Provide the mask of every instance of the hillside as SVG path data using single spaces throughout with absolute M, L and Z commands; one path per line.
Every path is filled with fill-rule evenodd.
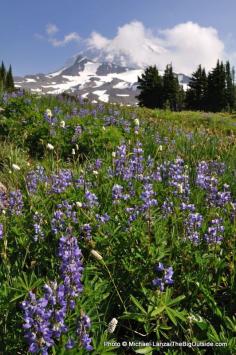
M 20 93 L 5 95 L 0 99 L 0 320 L 1 354 L 47 353 L 52 354 L 158 354 L 233 354 L 236 347 L 235 225 L 236 211 L 236 116 L 222 113 L 174 112 L 144 109 L 80 101 L 68 96 L 40 96 Z M 170 342 L 175 342 L 176 349 L 169 350 Z

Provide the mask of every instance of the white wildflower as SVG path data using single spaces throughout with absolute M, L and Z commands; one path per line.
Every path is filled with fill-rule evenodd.
M 50 150 L 54 150 L 54 146 L 52 144 L 48 143 L 47 146 L 48 149 Z
M 163 146 L 161 145 L 159 145 L 159 149 L 158 147 L 159 151 L 161 151 L 163 150 Z
M 72 149 L 72 155 L 73 155 L 77 154 L 75 153 L 75 149 Z
M 116 152 L 112 152 L 112 157 L 115 158 L 116 156 Z
M 16 164 L 12 164 L 13 171 L 14 170 L 19 171 L 20 169 L 20 167 Z
M 65 128 L 65 121 L 63 119 L 60 123 L 60 127 L 63 128 Z
M 50 119 L 52 116 L 52 111 L 50 109 L 46 109 L 46 114 Z
M 183 192 L 183 184 L 178 184 L 178 189 L 180 194 L 184 193 Z
M 101 261 L 99 260 L 103 260 L 103 257 L 95 250 L 91 250 L 91 254 L 98 260 Z
M 235 211 L 236 207 L 236 204 L 231 202 L 230 203 L 230 204 L 233 210 Z
M 96 177 L 98 175 L 98 171 L 97 170 L 93 170 L 93 173 Z
M 136 118 L 134 121 L 136 127 L 137 125 L 139 127 L 140 126 L 140 122 L 139 119 Z
M 113 318 L 109 323 L 108 325 L 107 332 L 112 334 L 112 332 L 113 334 L 115 330 L 118 323 L 118 320 L 115 318 Z
M 84 205 L 82 203 L 78 201 L 77 203 L 76 201 L 76 205 L 79 209 L 80 208 Z

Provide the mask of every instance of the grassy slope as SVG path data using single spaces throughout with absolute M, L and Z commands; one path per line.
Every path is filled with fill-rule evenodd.
M 76 178 L 83 176 L 91 185 L 90 189 L 97 195 L 101 207 L 88 210 L 76 210 L 80 226 L 72 225 L 84 257 L 85 270 L 83 282 L 85 290 L 76 304 L 76 313 L 72 312 L 67 320 L 69 327 L 69 334 L 74 335 L 76 315 L 83 310 L 93 319 L 90 333 L 93 338 L 94 354 L 112 353 L 129 353 L 125 349 L 104 348 L 103 342 L 129 340 L 144 341 L 171 340 L 227 342 L 229 346 L 221 354 L 231 354 L 235 346 L 235 320 L 232 316 L 235 311 L 235 227 L 230 218 L 232 207 L 209 207 L 206 202 L 204 192 L 195 185 L 196 167 L 200 161 L 213 161 L 226 163 L 225 173 L 219 177 L 219 189 L 228 182 L 234 201 L 236 196 L 235 171 L 236 167 L 235 122 L 234 115 L 188 112 L 174 113 L 105 105 L 95 119 L 91 113 L 95 106 L 85 105 L 48 98 L 29 97 L 13 99 L 2 105 L 4 109 L 0 116 L 0 180 L 10 192 L 21 188 L 25 205 L 21 216 L 15 216 L 0 214 L 0 223 L 4 224 L 5 236 L 0 243 L 2 261 L 0 270 L 1 294 L 0 310 L 1 320 L 0 326 L 4 354 L 10 354 L 20 350 L 24 353 L 26 348 L 22 331 L 22 313 L 19 308 L 19 303 L 28 296 L 28 291 L 34 289 L 38 295 L 42 295 L 42 287 L 45 282 L 56 279 L 60 282 L 59 261 L 57 253 L 59 235 L 53 235 L 50 225 L 57 204 L 64 200 L 73 203 L 84 200 L 84 190 L 71 186 L 60 194 L 50 194 L 47 186 L 42 185 L 36 193 L 30 195 L 26 188 L 25 181 L 27 174 L 39 164 L 43 166 L 48 176 L 58 173 L 61 168 L 71 169 Z M 129 194 L 129 185 L 120 177 L 110 177 L 106 170 L 115 166 L 111 155 L 123 141 L 126 143 L 130 154 L 137 141 L 141 141 L 143 145 L 145 162 L 150 154 L 157 164 L 182 158 L 188 171 L 191 188 L 190 202 L 195 204 L 197 211 L 205 217 L 201 235 L 206 232 L 209 222 L 216 217 L 224 218 L 225 233 L 222 245 L 207 246 L 204 242 L 197 246 L 183 239 L 186 233 L 184 223 L 187 215 L 180 210 L 181 199 L 175 196 L 168 184 L 152 181 L 159 205 L 151 209 L 150 215 L 146 219 L 141 216 L 128 228 L 127 215 L 124 211 L 126 207 L 134 207 L 142 203 L 140 196 L 143 190 L 143 182 L 133 178 L 134 197 L 129 201 L 114 205 L 111 199 L 113 184 L 121 184 Z M 174 285 L 166 289 L 163 293 L 152 287 L 152 279 L 156 277 L 153 266 L 160 261 L 174 269 Z M 36 211 L 43 214 L 43 229 L 46 237 L 36 243 L 33 239 L 33 216 Z M 56 107 L 62 110 L 56 114 L 58 121 L 54 126 L 56 134 L 50 136 L 50 126 L 43 117 L 46 109 Z M 174 202 L 174 214 L 167 219 L 162 216 L 162 205 L 167 196 Z M 86 240 L 78 227 L 89 222 L 93 230 L 92 242 Z M 83 133 L 76 141 L 80 149 L 72 157 L 71 150 L 77 148 L 71 139 L 78 124 L 83 127 Z M 114 336 L 106 333 L 107 323 L 114 317 L 118 318 L 119 324 Z M 95 213 L 110 215 L 110 221 L 103 226 L 96 227 Z M 89 254 L 93 247 L 103 255 L 104 262 L 100 263 Z M 55 345 L 55 354 L 64 354 L 65 337 Z M 200 349 L 183 349 L 183 353 L 209 354 L 208 350 Z M 103 163 L 98 175 L 94 174 L 96 158 L 101 158 Z M 140 132 L 134 135 L 134 117 L 140 119 Z M 116 117 L 116 123 L 106 127 L 104 117 Z M 60 122 L 68 115 L 66 131 L 60 127 Z M 90 111 L 72 115 L 73 108 Z M 46 149 L 47 142 L 55 146 L 53 153 Z M 76 348 L 71 354 L 88 353 Z M 174 354 L 174 350 L 162 349 L 162 353 Z M 19 165 L 20 171 L 13 170 L 12 164 Z M 147 166 L 143 175 L 150 174 Z M 211 353 L 221 353 L 219 348 Z M 125 131 L 129 122 L 130 132 Z M 134 348 L 130 353 L 139 350 Z

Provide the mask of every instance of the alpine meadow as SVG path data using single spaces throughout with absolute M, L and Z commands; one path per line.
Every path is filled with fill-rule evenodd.
M 191 354 L 233 354 L 236 346 L 235 290 L 236 146 L 236 135 L 235 115 L 226 113 L 174 112 L 105 104 L 93 104 L 68 95 L 52 96 L 39 96 L 21 91 L 2 95 L 0 118 L 1 145 L 0 158 L 0 242 L 1 254 L 0 277 L 0 334 L 2 354 L 50 353 L 55 354 Z
M 100 0 L 41 0 L 1 1 L 0 14 L 0 355 L 236 355 L 236 51 L 235 0 L 216 1 L 135 0 L 118 1 Z

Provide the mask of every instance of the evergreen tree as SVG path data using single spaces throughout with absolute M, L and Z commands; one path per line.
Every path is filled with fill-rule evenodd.
M 225 66 L 226 78 L 226 92 L 227 110 L 231 112 L 232 112 L 233 109 L 235 104 L 235 96 L 234 77 L 234 69 L 231 70 L 229 61 L 227 61 Z
M 0 93 L 2 93 L 4 88 L 3 83 L 3 81 L 0 76 Z
M 144 106 L 150 108 L 162 108 L 163 106 L 163 82 L 162 78 L 159 74 L 158 70 L 156 66 L 150 66 L 145 69 L 145 72 L 141 75 L 141 79 L 139 76 L 138 79 L 138 87 L 136 87 L 140 90 L 140 94 L 137 97 L 137 98 L 139 102 L 139 106 Z
M 12 69 L 11 64 L 9 68 L 9 69 L 6 75 L 5 86 L 6 91 L 10 92 L 14 90 L 14 81 L 12 73 Z
M 202 68 L 200 64 L 198 68 L 193 74 L 188 85 L 189 87 L 186 94 L 186 106 L 188 109 L 197 110 L 205 110 L 206 108 L 207 83 L 207 76 L 204 68 Z
M 208 78 L 207 102 L 207 108 L 209 111 L 218 112 L 223 111 L 221 110 L 226 110 L 227 105 L 226 88 L 226 72 L 224 64 L 218 60 L 217 63 L 216 67 L 209 73 Z
M 178 79 L 173 72 L 173 70 L 172 65 L 167 65 L 163 76 L 163 99 L 164 107 L 169 108 L 176 111 L 178 108 L 178 102 L 180 86 L 179 85 Z
M 0 80 L 2 83 L 3 87 L 5 87 L 6 73 L 5 64 L 4 66 L 3 60 L 0 68 Z
M 179 88 L 177 100 L 177 110 L 179 111 L 183 111 L 181 110 L 185 109 L 186 94 L 184 90 L 182 85 L 179 85 Z

